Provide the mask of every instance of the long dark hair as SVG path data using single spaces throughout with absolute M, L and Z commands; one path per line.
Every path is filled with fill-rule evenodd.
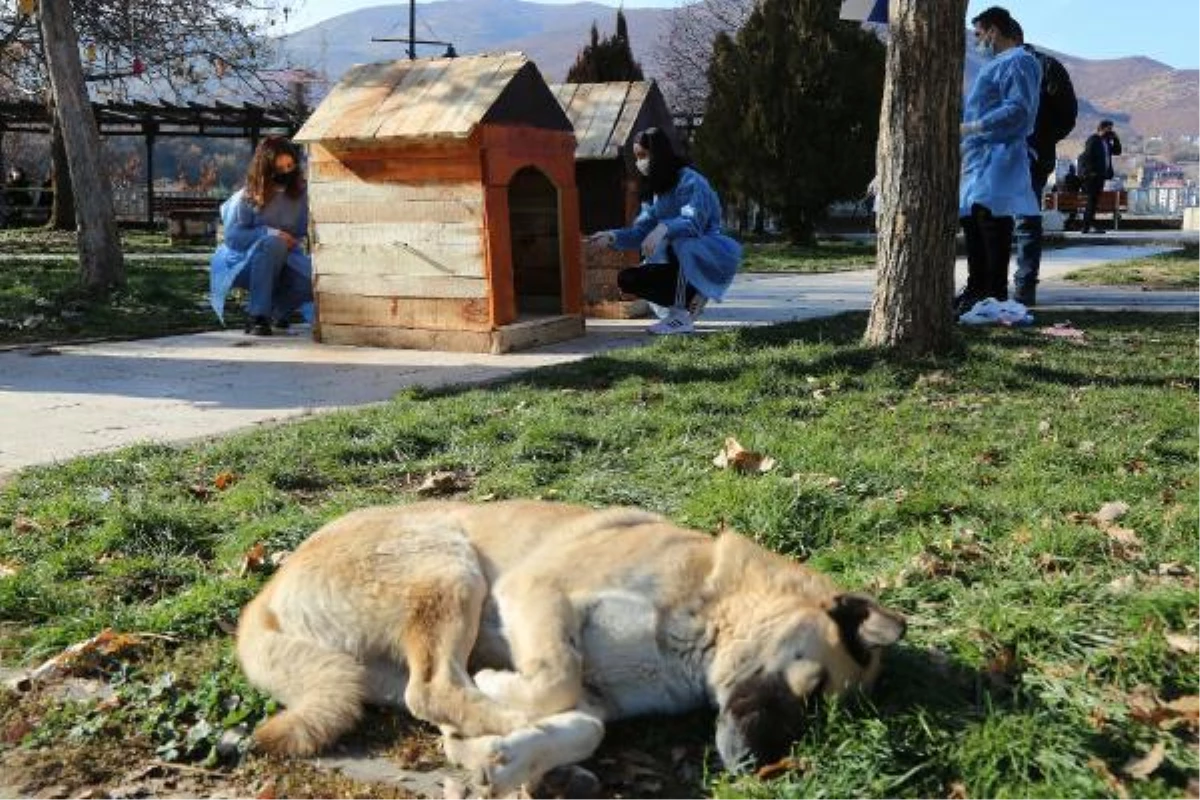
M 288 195 L 294 199 L 300 198 L 305 192 L 306 186 L 301 169 L 299 148 L 286 137 L 273 135 L 262 140 L 256 149 L 246 175 L 245 193 L 248 200 L 258 209 L 262 209 L 281 188 L 272 180 L 275 173 L 275 160 L 278 155 L 285 154 L 292 156 L 299 177 L 289 184 L 285 190 Z
M 678 183 L 681 170 L 688 165 L 688 161 L 676 152 L 674 145 L 668 135 L 658 127 L 650 127 L 638 133 L 635 138 L 635 143 L 650 153 L 650 174 L 644 178 L 643 183 L 654 195 L 661 195 L 673 190 Z

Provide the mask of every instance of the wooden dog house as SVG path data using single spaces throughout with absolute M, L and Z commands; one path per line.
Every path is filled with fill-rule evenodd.
M 325 342 L 442 350 L 504 352 L 583 335 L 578 197 L 575 182 L 575 140 L 571 124 L 533 63 L 520 53 L 489 56 L 410 60 L 355 66 L 327 96 L 295 137 L 307 146 L 317 340 Z
M 659 127 L 679 146 L 679 140 L 670 111 L 657 85 L 652 81 L 633 82 L 581 83 L 554 84 L 551 88 L 574 127 L 576 136 L 576 180 L 580 201 L 580 227 L 584 234 L 628 226 L 641 206 L 632 150 L 634 137 L 645 128 Z M 616 252 L 584 248 L 584 307 L 589 316 L 623 318 L 631 315 L 637 304 L 621 301 L 616 281 L 617 272 L 638 262 L 637 252 Z

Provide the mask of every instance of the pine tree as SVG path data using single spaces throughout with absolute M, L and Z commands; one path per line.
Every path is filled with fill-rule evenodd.
M 633 57 L 626 20 L 622 10 L 617 10 L 616 31 L 613 36 L 601 39 L 596 24 L 592 25 L 589 44 L 581 51 L 567 74 L 566 81 L 573 83 L 589 83 L 619 81 L 640 81 L 645 79 L 641 66 Z
M 829 202 L 860 195 L 872 176 L 883 82 L 884 46 L 871 34 L 839 20 L 838 3 L 831 0 L 762 0 L 734 41 L 731 49 L 710 72 L 710 94 L 696 147 L 702 170 L 719 172 L 719 161 L 731 162 L 724 169 L 741 193 L 759 192 L 766 205 L 777 214 L 791 241 L 810 242 Z

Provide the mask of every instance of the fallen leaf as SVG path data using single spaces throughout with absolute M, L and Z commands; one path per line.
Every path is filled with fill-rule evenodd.
M 425 496 L 445 495 L 468 490 L 470 486 L 470 482 L 466 480 L 455 471 L 439 471 L 430 474 L 416 490 L 417 494 Z
M 1165 756 L 1165 747 L 1162 741 L 1158 741 L 1147 754 L 1140 758 L 1131 760 L 1122 767 L 1122 772 L 1138 781 L 1149 777 L 1161 764 Z
M 132 634 L 118 634 L 108 627 L 94 637 L 72 645 L 28 673 L 27 678 L 30 683 L 50 680 L 69 675 L 85 673 L 101 666 L 104 660 L 121 656 L 143 644 L 143 637 Z
M 1147 462 L 1141 459 L 1132 459 L 1123 465 L 1123 469 L 1128 473 L 1137 475 L 1145 472 L 1147 468 Z
M 31 518 L 21 515 L 17 515 L 12 522 L 12 528 L 15 533 L 22 533 L 41 532 L 44 530 L 41 524 Z
M 775 458 L 745 449 L 734 437 L 726 437 L 724 447 L 712 461 L 715 466 L 721 469 L 732 468 L 742 473 L 765 473 L 775 468 L 777 464 Z
M 1100 776 L 1102 780 L 1106 783 L 1116 796 L 1124 800 L 1130 796 L 1124 784 L 1109 768 L 1105 762 L 1098 758 L 1093 757 L 1088 759 L 1087 765 Z
M 1169 633 L 1164 635 L 1168 644 L 1173 651 L 1186 654 L 1195 654 L 1200 653 L 1200 640 L 1195 636 L 1180 634 L 1173 634 Z
M 255 795 L 255 800 L 275 800 L 278 796 L 276 783 L 273 778 L 267 780 L 260 788 Z
M 223 491 L 233 485 L 236 481 L 236 477 L 234 473 L 230 471 L 222 471 L 216 475 L 213 481 L 214 486 L 219 490 Z
M 1129 512 L 1129 505 L 1120 501 L 1104 503 L 1101 508 L 1093 516 L 1096 522 L 1102 527 L 1115 522 Z
M 786 757 L 773 763 L 765 765 L 759 768 L 755 774 L 759 780 L 769 780 L 780 776 L 788 772 L 801 770 L 803 768 L 800 762 L 790 757 Z
M 1133 530 L 1114 526 L 1107 528 L 1106 533 L 1113 547 L 1114 555 L 1126 560 L 1135 560 L 1141 557 L 1144 544 Z
M 0 734 L 0 743 L 8 745 L 16 745 L 28 734 L 34 730 L 34 724 L 28 720 L 23 718 L 18 718 L 8 725 Z
M 266 549 L 264 544 L 259 542 L 249 549 L 243 556 L 237 575 L 242 577 L 251 572 L 256 572 L 261 570 L 267 555 Z
M 188 492 L 197 499 L 203 500 L 209 498 L 213 493 L 213 489 L 201 483 L 195 483 L 188 486 Z
M 1107 588 L 1113 593 L 1122 594 L 1130 592 L 1136 588 L 1137 578 L 1135 574 L 1129 574 L 1113 580 L 1107 584 Z
M 1165 704 L 1165 708 L 1186 722 L 1194 728 L 1200 723 L 1200 697 L 1193 695 L 1184 696 Z
M 1021 670 L 1021 666 L 1015 645 L 1004 644 L 1000 649 L 989 661 L 987 667 L 987 676 L 994 686 L 1001 688 L 1011 687 L 1016 681 Z
M 1037 557 L 1036 562 L 1038 569 L 1045 573 L 1060 573 L 1065 571 L 1071 560 L 1065 558 L 1059 557 L 1049 553 L 1042 553 Z
M 11 577 L 19 573 L 20 569 L 17 565 L 7 562 L 0 562 L 0 579 Z

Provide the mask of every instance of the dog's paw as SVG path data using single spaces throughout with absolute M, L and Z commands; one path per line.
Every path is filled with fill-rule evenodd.
M 518 673 L 511 671 L 484 669 L 474 674 L 473 679 L 479 690 L 492 700 L 502 705 L 511 706 L 521 706 L 523 691 L 523 680 Z

